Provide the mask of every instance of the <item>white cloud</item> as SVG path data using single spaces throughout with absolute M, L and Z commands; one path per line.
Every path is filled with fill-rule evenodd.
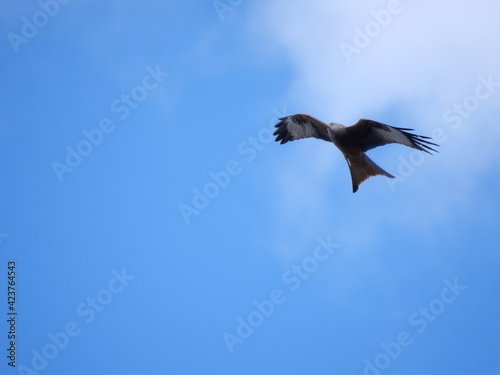
M 422 98 L 421 103 L 438 101 L 444 104 L 458 94 L 466 95 L 477 75 L 498 72 L 498 52 L 494 48 L 500 28 L 495 18 L 500 8 L 500 4 L 490 1 L 472 3 L 465 1 L 446 1 L 438 3 L 427 1 L 400 1 L 401 12 L 394 15 L 388 25 L 358 54 L 352 56 L 352 63 L 347 62 L 339 45 L 344 41 L 353 44 L 356 26 L 364 30 L 366 24 L 374 19 L 372 13 L 387 8 L 387 1 L 362 3 L 335 2 L 320 0 L 290 4 L 281 0 L 274 0 L 256 10 L 255 22 L 264 37 L 262 41 L 278 46 L 279 50 L 289 55 L 297 71 L 297 78 L 292 96 L 308 97 L 310 103 L 328 103 L 329 114 L 350 119 L 362 111 L 375 111 L 405 97 Z M 275 54 L 276 47 L 267 49 Z
M 299 103 L 310 113 L 325 121 L 333 121 L 351 125 L 360 117 L 367 117 L 386 122 L 397 119 L 396 126 L 417 128 L 419 134 L 431 135 L 435 128 L 442 128 L 447 138 L 438 157 L 427 159 L 404 184 L 421 184 L 422 191 L 429 192 L 434 183 L 444 206 L 433 211 L 434 220 L 443 220 L 443 210 L 472 195 L 478 176 L 490 167 L 498 167 L 500 156 L 492 139 L 498 139 L 498 126 L 500 87 L 486 99 L 479 101 L 479 106 L 453 130 L 451 123 L 444 121 L 443 113 L 474 93 L 478 83 L 478 77 L 492 75 L 496 82 L 500 82 L 500 53 L 496 47 L 500 33 L 500 24 L 497 19 L 500 3 L 493 0 L 473 2 L 462 0 L 436 2 L 400 0 L 400 12 L 391 15 L 391 19 L 360 53 L 352 55 L 352 61 L 348 62 L 340 47 L 341 42 L 353 43 L 357 27 L 364 30 L 367 24 L 374 21 L 374 13 L 388 8 L 390 1 L 348 2 L 332 2 L 328 0 L 314 0 L 306 2 L 289 2 L 282 0 L 272 0 L 256 3 L 250 22 L 251 30 L 257 37 L 262 53 L 286 56 L 294 69 L 295 74 L 288 97 L 289 102 Z M 347 168 L 341 155 L 334 150 L 310 146 L 298 147 L 294 142 L 296 159 L 304 161 L 284 169 L 277 188 L 284 193 L 281 203 L 281 219 L 289 224 L 298 224 L 297 215 L 315 229 L 334 215 L 325 206 L 329 195 L 339 193 L 330 191 L 333 178 L 339 178 L 339 168 Z M 408 218 L 417 211 L 428 195 L 416 198 L 409 206 Z M 388 149 L 397 162 L 398 155 L 408 156 L 412 149 Z M 299 177 L 293 170 L 305 167 L 314 169 L 308 177 Z M 296 195 L 308 196 L 313 192 L 317 195 L 297 201 Z M 392 214 L 389 210 L 380 213 L 381 217 Z M 391 172 L 396 172 L 385 164 L 381 166 Z M 474 154 L 481 155 L 481 162 Z

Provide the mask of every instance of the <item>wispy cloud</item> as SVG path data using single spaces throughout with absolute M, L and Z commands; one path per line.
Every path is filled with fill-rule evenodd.
M 333 121 L 351 125 L 361 117 L 367 117 L 399 126 L 417 128 L 419 134 L 429 135 L 437 128 L 441 128 L 447 138 L 441 148 L 439 155 L 423 162 L 411 178 L 412 190 L 418 185 L 423 196 L 414 198 L 410 205 L 414 211 L 406 211 L 408 215 L 413 215 L 432 191 L 438 189 L 440 198 L 447 190 L 443 205 L 452 205 L 470 194 L 478 175 L 491 166 L 497 166 L 500 159 L 492 139 L 498 135 L 498 125 L 495 120 L 500 114 L 497 104 L 500 90 L 492 93 L 455 129 L 443 116 L 446 111 L 475 93 L 479 77 L 491 76 L 500 81 L 500 54 L 493 47 L 500 32 L 500 24 L 494 19 L 500 8 L 497 2 L 484 0 L 474 4 L 466 1 L 423 2 L 399 1 L 398 11 L 361 52 L 347 62 L 341 48 L 341 42 L 352 41 L 357 30 L 376 20 L 373 14 L 389 7 L 387 0 L 366 3 L 332 2 L 321 0 L 291 4 L 282 0 L 256 4 L 250 26 L 262 46 L 263 53 L 279 54 L 291 63 L 295 73 L 287 97 L 288 102 L 297 103 L 324 121 Z M 341 155 L 312 143 L 304 145 L 294 144 L 294 156 L 282 156 L 291 163 L 283 168 L 276 185 L 283 194 L 280 199 L 281 225 L 307 223 L 308 230 L 324 223 L 326 218 L 332 218 L 331 208 L 324 205 L 333 193 L 331 189 L 334 171 L 338 180 L 344 162 Z M 388 145 L 394 158 L 393 164 L 385 167 L 392 172 L 397 172 L 399 155 L 407 157 L 412 150 Z M 444 206 L 432 213 L 435 220 L 442 220 Z M 478 161 L 473 154 L 481 155 L 481 167 L 477 165 Z M 307 177 L 296 171 L 307 169 Z M 388 214 L 388 210 L 380 213 L 380 218 Z

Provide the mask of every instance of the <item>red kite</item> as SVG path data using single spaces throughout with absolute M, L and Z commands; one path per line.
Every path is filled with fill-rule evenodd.
M 430 137 L 422 136 L 409 133 L 412 129 L 392 127 L 388 125 L 367 119 L 360 119 L 355 125 L 347 127 L 336 123 L 327 124 L 307 114 L 298 114 L 280 118 L 280 122 L 274 126 L 278 129 L 274 133 L 276 140 L 283 144 L 295 140 L 311 137 L 334 143 L 343 154 L 348 164 L 352 178 L 353 194 L 357 191 L 360 185 L 369 178 L 378 175 L 394 178 L 394 176 L 385 171 L 372 161 L 365 153 L 368 150 L 391 143 L 397 143 L 429 153 L 431 151 L 438 152 L 429 145 L 440 146 L 429 141 Z

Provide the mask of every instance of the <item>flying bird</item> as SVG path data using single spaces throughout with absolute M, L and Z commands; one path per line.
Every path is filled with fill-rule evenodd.
M 325 123 L 308 114 L 297 114 L 280 118 L 280 122 L 275 125 L 277 129 L 273 134 L 281 144 L 304 138 L 316 138 L 333 143 L 343 153 L 350 170 L 352 181 L 353 193 L 355 193 L 363 182 L 371 177 L 378 175 L 395 178 L 376 164 L 364 153 L 368 150 L 391 143 L 398 143 L 431 154 L 431 151 L 438 152 L 430 146 L 440 146 L 428 140 L 431 138 L 410 133 L 413 129 L 393 127 L 373 120 L 361 119 L 355 124 L 351 126 L 346 126 L 336 123 Z

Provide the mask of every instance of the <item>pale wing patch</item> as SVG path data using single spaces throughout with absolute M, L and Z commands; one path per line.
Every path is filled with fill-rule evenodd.
M 383 127 L 375 130 L 377 136 L 386 143 L 397 143 L 420 150 L 429 153 L 431 151 L 438 152 L 431 146 L 439 146 L 434 143 L 429 141 L 429 137 L 414 134 L 407 132 L 413 129 L 399 128 L 391 127 L 385 124 Z
M 313 137 L 317 137 L 317 134 L 318 135 L 316 130 L 309 122 L 302 124 L 295 123 L 294 121 L 289 118 L 289 119 L 286 120 L 287 129 L 291 134 L 294 140 L 295 139 L 299 139 Z
M 384 130 L 377 130 L 378 133 L 381 138 L 385 140 L 389 143 L 398 143 L 407 146 L 412 147 L 414 146 L 410 139 L 405 134 L 398 130 L 391 127 L 384 127 Z

